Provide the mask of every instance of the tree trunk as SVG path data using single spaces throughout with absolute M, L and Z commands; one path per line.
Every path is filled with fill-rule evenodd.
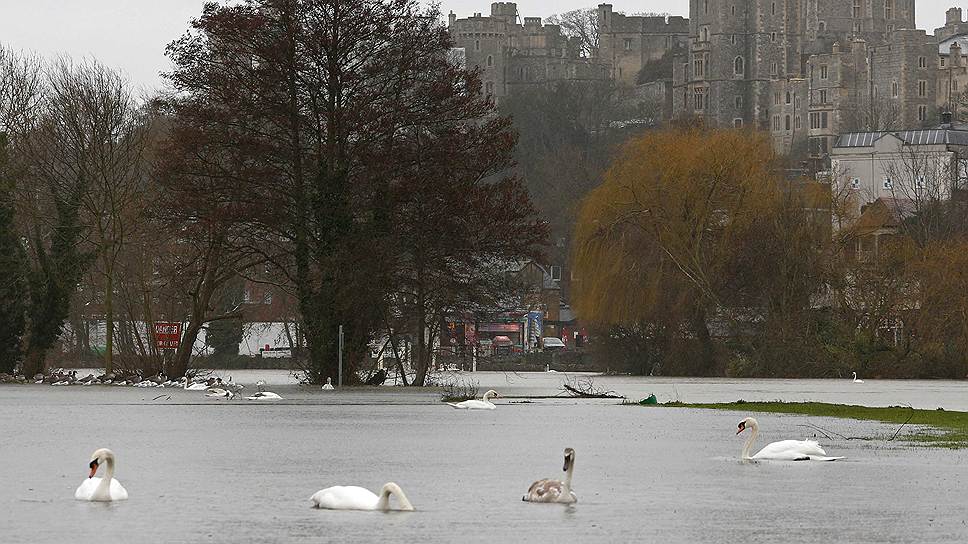
M 45 360 L 46 350 L 44 349 L 30 348 L 27 352 L 23 361 L 23 375 L 30 378 L 39 373 L 44 373 L 46 369 Z
M 166 372 L 170 379 L 177 379 L 186 375 L 189 365 L 192 352 L 194 345 L 203 326 L 203 322 L 194 319 L 188 322 L 177 349 L 171 364 Z
M 105 364 L 105 373 L 111 373 L 114 369 L 113 353 L 114 343 L 114 326 L 113 293 L 113 278 L 110 272 L 106 275 L 104 304 L 105 316 L 106 332 L 104 362 Z

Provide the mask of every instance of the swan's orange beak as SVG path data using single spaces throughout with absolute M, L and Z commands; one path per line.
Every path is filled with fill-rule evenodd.
M 91 461 L 90 466 L 89 464 L 90 468 L 89 478 L 93 478 L 95 475 L 98 469 L 98 463 L 96 459 Z

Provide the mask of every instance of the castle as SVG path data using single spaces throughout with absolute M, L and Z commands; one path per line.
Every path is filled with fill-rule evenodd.
M 558 25 L 543 24 L 540 17 L 524 17 L 523 24 L 519 22 L 516 3 L 511 2 L 491 3 L 491 12 L 488 17 L 476 12 L 472 17 L 458 19 L 452 11 L 448 19 L 448 30 L 457 48 L 463 49 L 466 63 L 481 68 L 484 91 L 499 100 L 511 94 L 514 89 L 565 80 L 574 81 L 604 81 L 610 79 L 610 65 L 579 56 L 579 46 L 574 39 L 565 38 Z
M 958 97 L 968 90 L 968 26 L 959 7 L 946 10 L 946 24 L 931 35 L 915 27 L 915 0 L 847 0 L 843 3 L 818 0 L 690 0 L 689 17 L 629 16 L 614 11 L 609 3 L 597 6 L 598 46 L 594 56 L 581 57 L 581 47 L 556 25 L 544 24 L 536 17 L 525 17 L 520 24 L 515 2 L 492 3 L 490 15 L 459 19 L 451 12 L 448 28 L 457 45 L 466 51 L 467 64 L 482 67 L 485 90 L 501 101 L 517 87 L 560 81 L 610 81 L 627 86 L 659 83 L 667 117 L 700 117 L 708 126 L 747 127 L 769 131 L 776 150 L 808 160 L 813 170 L 823 169 L 838 135 L 845 132 L 910 129 L 938 125 L 942 112 L 957 112 Z M 642 69 L 672 56 L 667 72 L 643 82 Z

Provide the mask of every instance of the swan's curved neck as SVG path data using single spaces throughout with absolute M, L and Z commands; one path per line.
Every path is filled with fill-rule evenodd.
M 742 454 L 742 459 L 750 459 L 753 446 L 758 434 L 758 426 L 754 424 L 749 425 L 751 433 L 744 446 Z
M 414 510 L 412 505 L 400 487 L 396 485 L 390 485 L 388 484 L 383 487 L 377 506 L 378 510 L 386 511 L 390 509 L 390 496 L 395 495 L 400 505 L 400 509 L 410 511 Z
M 111 483 L 112 482 L 115 469 L 113 457 L 108 456 L 104 458 L 104 470 L 101 481 L 96 489 L 94 493 L 95 497 L 109 496 Z
M 568 470 L 567 468 L 565 479 L 563 483 L 568 490 L 570 490 L 572 480 L 574 465 L 574 460 L 569 465 Z

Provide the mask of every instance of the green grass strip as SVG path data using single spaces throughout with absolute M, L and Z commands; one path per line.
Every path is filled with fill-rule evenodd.
M 740 400 L 732 403 L 693 403 L 671 402 L 644 406 L 725 410 L 743 412 L 755 412 L 789 414 L 876 421 L 899 425 L 899 432 L 892 436 L 882 437 L 886 439 L 899 439 L 921 443 L 928 446 L 952 448 L 968 448 L 968 412 L 937 410 L 927 410 L 896 406 L 888 407 L 875 407 L 809 402 L 800 403 L 792 402 L 749 402 Z M 934 429 L 923 429 L 929 427 Z

